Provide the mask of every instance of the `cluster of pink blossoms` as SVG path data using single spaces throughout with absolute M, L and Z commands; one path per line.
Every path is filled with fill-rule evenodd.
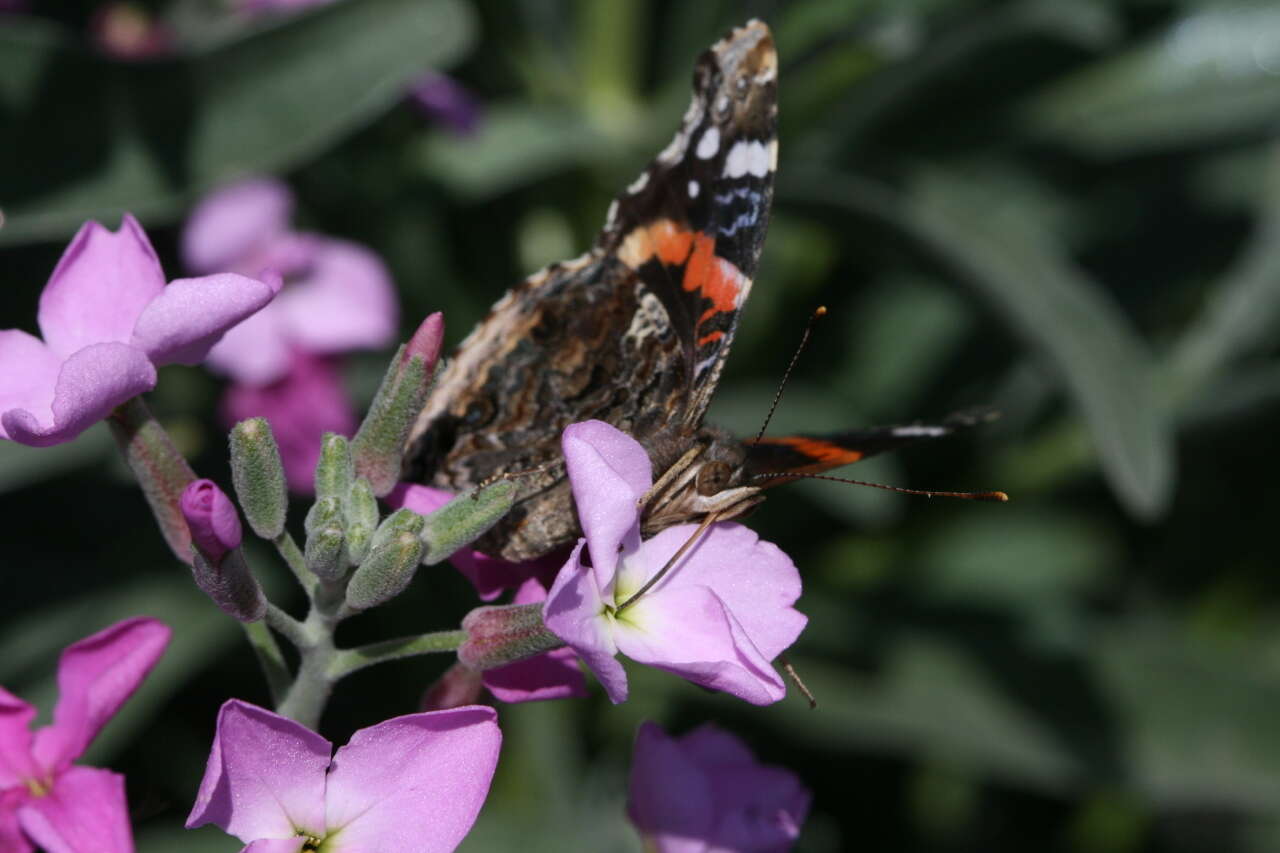
M 776 547 L 735 522 L 714 523 L 661 577 L 655 577 L 697 528 L 685 524 L 642 539 L 639 500 L 654 482 L 651 461 L 640 443 L 605 422 L 587 421 L 564 430 L 563 454 L 584 535 L 571 551 L 518 566 L 463 548 L 451 557 L 486 602 L 514 589 L 512 604 L 478 607 L 464 620 L 459 662 L 426 697 L 426 710 L 361 729 L 339 748 L 294 719 L 231 698 L 219 711 L 213 745 L 187 826 L 213 823 L 243 841 L 252 853 L 290 851 L 453 850 L 471 828 L 487 796 L 500 754 L 498 713 L 478 702 L 483 688 L 507 703 L 585 696 L 584 662 L 614 703 L 626 700 L 629 685 L 618 654 L 760 706 L 781 700 L 786 690 L 772 663 L 800 634 L 807 619 L 793 607 L 802 589 L 794 563 Z M 90 222 L 75 236 L 41 296 L 38 321 L 45 340 L 14 329 L 0 334 L 0 436 L 36 446 L 64 442 L 155 385 L 157 364 L 210 361 L 228 373 L 259 370 L 266 383 L 281 381 L 305 346 L 367 345 L 391 335 L 385 300 L 366 316 L 361 336 L 325 325 L 322 318 L 344 304 L 343 284 L 367 297 L 390 284 L 373 270 L 363 249 L 287 230 L 289 196 L 276 184 L 259 182 L 240 186 L 200 210 L 189 229 L 186 250 L 193 267 L 240 270 L 166 283 L 142 227 L 128 215 L 117 233 Z M 72 763 L 157 664 L 171 631 L 150 618 L 115 624 L 67 648 L 58 669 L 60 696 L 50 725 L 31 733 L 35 708 L 0 688 L 0 850 L 28 853 L 38 846 L 52 853 L 127 853 L 134 848 L 121 775 Z M 787 850 L 796 839 L 809 807 L 809 794 L 791 772 L 759 764 L 740 740 L 709 725 L 678 738 L 646 723 L 638 734 L 627 813 L 650 848 L 661 853 Z M 218 605 L 245 623 L 261 620 L 269 607 L 240 553 L 242 529 L 235 503 L 210 480 L 194 480 L 179 502 L 194 550 L 195 581 Z M 489 665 L 511 615 L 535 611 L 544 646 Z M 422 486 L 401 486 L 387 500 L 420 521 L 454 497 Z M 273 371 L 243 361 L 243 348 L 261 348 L 277 357 Z M 435 316 L 419 332 L 435 342 L 422 348 L 433 364 L 443 329 Z M 281 277 L 295 279 L 282 293 Z

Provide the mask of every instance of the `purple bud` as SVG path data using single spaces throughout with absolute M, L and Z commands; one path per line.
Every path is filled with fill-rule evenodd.
M 433 374 L 435 365 L 442 348 L 444 336 L 444 320 L 441 312 L 436 312 L 427 316 L 407 343 L 403 356 L 403 362 L 415 356 L 423 357 L 424 371 L 429 381 Z
M 464 617 L 461 628 L 467 633 L 467 638 L 458 649 L 458 658 L 462 664 L 474 670 L 482 671 L 531 657 L 561 646 L 563 642 L 543 625 L 542 603 L 517 605 L 485 606 L 473 610 Z
M 240 545 L 242 538 L 242 527 L 235 507 L 230 499 L 212 480 L 198 479 L 188 485 L 182 495 L 180 503 L 181 509 L 191 534 L 192 542 L 209 562 L 215 565 L 220 562 L 226 553 Z
M 458 662 L 443 673 L 440 678 L 427 689 L 420 701 L 419 711 L 431 711 L 444 710 L 478 703 L 484 690 L 484 685 L 480 673 Z

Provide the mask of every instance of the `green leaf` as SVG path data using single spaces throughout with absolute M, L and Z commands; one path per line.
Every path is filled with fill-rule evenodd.
M 956 179 L 935 172 L 921 178 L 914 193 L 905 194 L 881 184 L 849 176 L 812 171 L 793 173 L 779 187 L 791 199 L 839 207 L 895 231 L 924 250 L 926 256 L 972 287 L 1022 340 L 1049 363 L 1088 423 L 1102 467 L 1113 489 L 1131 512 L 1142 518 L 1155 518 L 1166 509 L 1173 483 L 1173 457 L 1170 432 L 1149 353 L 1121 312 L 1102 289 L 1071 262 L 1047 234 L 1036 231 L 1025 216 Z
M 475 26 L 469 8 L 457 0 L 364 0 L 336 4 L 187 56 L 147 63 L 121 64 L 85 50 L 69 36 L 17 17 L 0 30 L 0 108 L 11 130 L 0 137 L 0 186 L 5 187 L 6 221 L 0 240 L 11 242 L 62 237 L 88 218 L 112 219 L 127 209 L 149 220 L 171 217 L 199 194 L 224 181 L 252 173 L 276 171 L 304 161 L 396 103 L 414 77 L 430 67 L 452 63 L 468 49 Z
M 1164 146 L 1183 147 L 1232 134 L 1272 127 L 1280 102 L 1280 8 L 1272 4 L 1240 5 L 1224 4 L 1176 20 L 1163 33 L 1127 52 L 1114 55 L 1068 78 L 1029 104 L 1027 119 L 1043 136 L 1113 158 Z

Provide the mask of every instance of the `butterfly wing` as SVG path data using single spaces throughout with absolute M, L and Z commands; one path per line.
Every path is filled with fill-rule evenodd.
M 757 442 L 747 442 L 745 470 L 748 483 L 758 475 L 815 474 L 855 462 L 883 452 L 899 449 L 916 443 L 950 436 L 993 420 L 996 415 L 988 409 L 956 412 L 934 424 L 922 423 L 864 428 L 825 435 L 796 435 L 763 438 Z M 766 488 L 790 481 L 786 476 L 774 476 L 756 483 Z

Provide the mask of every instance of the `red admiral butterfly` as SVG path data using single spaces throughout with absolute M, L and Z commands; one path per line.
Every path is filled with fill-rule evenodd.
M 731 519 L 763 499 L 762 488 L 787 480 L 785 475 L 819 472 L 969 424 L 963 415 L 934 426 L 881 427 L 826 436 L 792 436 L 744 442 L 702 422 L 752 285 L 766 232 L 777 160 L 777 61 L 772 35 L 765 24 L 752 20 L 705 51 L 694 66 L 693 99 L 673 140 L 611 205 L 603 228 L 589 253 L 536 272 L 497 302 L 444 369 L 412 434 L 407 479 L 455 491 L 472 487 L 498 474 L 523 472 L 521 497 L 511 513 L 476 545 L 481 551 L 513 561 L 532 560 L 581 535 L 560 455 L 560 434 L 568 424 L 595 418 L 606 421 L 636 437 L 648 451 L 659 477 L 647 503 L 643 522 L 646 534 L 713 513 Z

